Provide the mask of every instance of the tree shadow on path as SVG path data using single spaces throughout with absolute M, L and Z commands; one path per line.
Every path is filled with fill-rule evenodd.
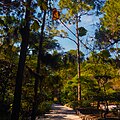
M 66 120 L 64 119 L 69 120 L 80 120 L 79 116 L 77 116 L 75 111 L 71 108 L 67 107 L 57 104 L 53 104 L 51 108 L 50 112 L 51 113 L 45 114 L 44 118 L 40 119 L 41 120 Z M 37 120 L 39 120 L 38 118 Z

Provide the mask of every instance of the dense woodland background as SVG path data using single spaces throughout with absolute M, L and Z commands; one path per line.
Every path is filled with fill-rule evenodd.
M 0 3 L 0 119 L 5 120 L 9 120 L 11 117 L 11 120 L 26 120 L 31 117 L 31 120 L 35 120 L 35 116 L 43 114 L 49 110 L 52 103 L 55 102 L 63 104 L 68 104 L 72 107 L 75 108 L 79 106 L 82 107 L 90 107 L 93 102 L 98 109 L 101 102 L 111 104 L 120 104 L 120 32 L 120 0 L 61 0 L 57 1 L 51 0 L 2 0 Z M 86 15 L 93 15 L 93 14 L 97 16 L 102 15 L 100 19 L 100 23 L 96 24 L 97 28 L 94 36 L 92 36 L 92 47 L 84 43 L 81 38 L 86 35 L 87 31 L 84 27 L 81 27 L 75 31 L 73 31 L 74 35 L 78 31 L 80 42 L 86 49 L 89 49 L 90 53 L 86 58 L 85 54 L 80 50 L 80 67 L 81 95 L 81 99 L 79 102 L 77 98 L 78 94 L 77 89 L 78 84 L 77 67 L 77 50 L 72 50 L 65 52 L 62 47 L 55 38 L 57 36 L 61 37 L 61 40 L 65 38 L 69 38 L 67 31 L 56 29 L 61 23 L 60 21 L 66 25 L 70 24 L 75 26 L 76 22 L 76 14 L 79 18 L 77 22 L 80 22 L 81 16 Z M 57 21 L 52 19 L 53 15 L 52 10 L 57 2 L 59 7 L 57 8 L 60 13 L 60 17 Z M 72 38 L 69 39 L 73 40 Z

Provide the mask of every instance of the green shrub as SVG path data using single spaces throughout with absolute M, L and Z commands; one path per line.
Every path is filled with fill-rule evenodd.
M 82 101 L 80 106 L 83 107 L 91 107 L 90 101 L 88 100 L 84 100 Z
M 80 104 L 76 101 L 73 101 L 68 103 L 65 105 L 74 109 L 76 109 L 79 105 Z
M 50 101 L 45 101 L 43 102 L 38 106 L 38 110 L 37 114 L 40 115 L 45 114 L 47 111 L 48 113 L 51 108 L 52 102 Z

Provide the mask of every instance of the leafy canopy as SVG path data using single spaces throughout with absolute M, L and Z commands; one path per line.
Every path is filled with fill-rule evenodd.
M 103 13 L 104 11 L 104 16 L 101 20 L 102 25 L 108 30 L 110 31 L 111 35 L 114 35 L 115 37 L 119 37 L 120 27 L 120 1 L 118 0 L 107 0 L 103 8 L 102 9 Z

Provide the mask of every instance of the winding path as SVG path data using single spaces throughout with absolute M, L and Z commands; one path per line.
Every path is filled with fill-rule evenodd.
M 45 117 L 43 118 L 39 118 L 39 117 L 35 120 L 81 120 L 83 119 L 79 118 L 80 117 L 76 115 L 75 111 L 71 108 L 57 104 L 53 104 L 52 106 L 49 114 L 45 114 Z

